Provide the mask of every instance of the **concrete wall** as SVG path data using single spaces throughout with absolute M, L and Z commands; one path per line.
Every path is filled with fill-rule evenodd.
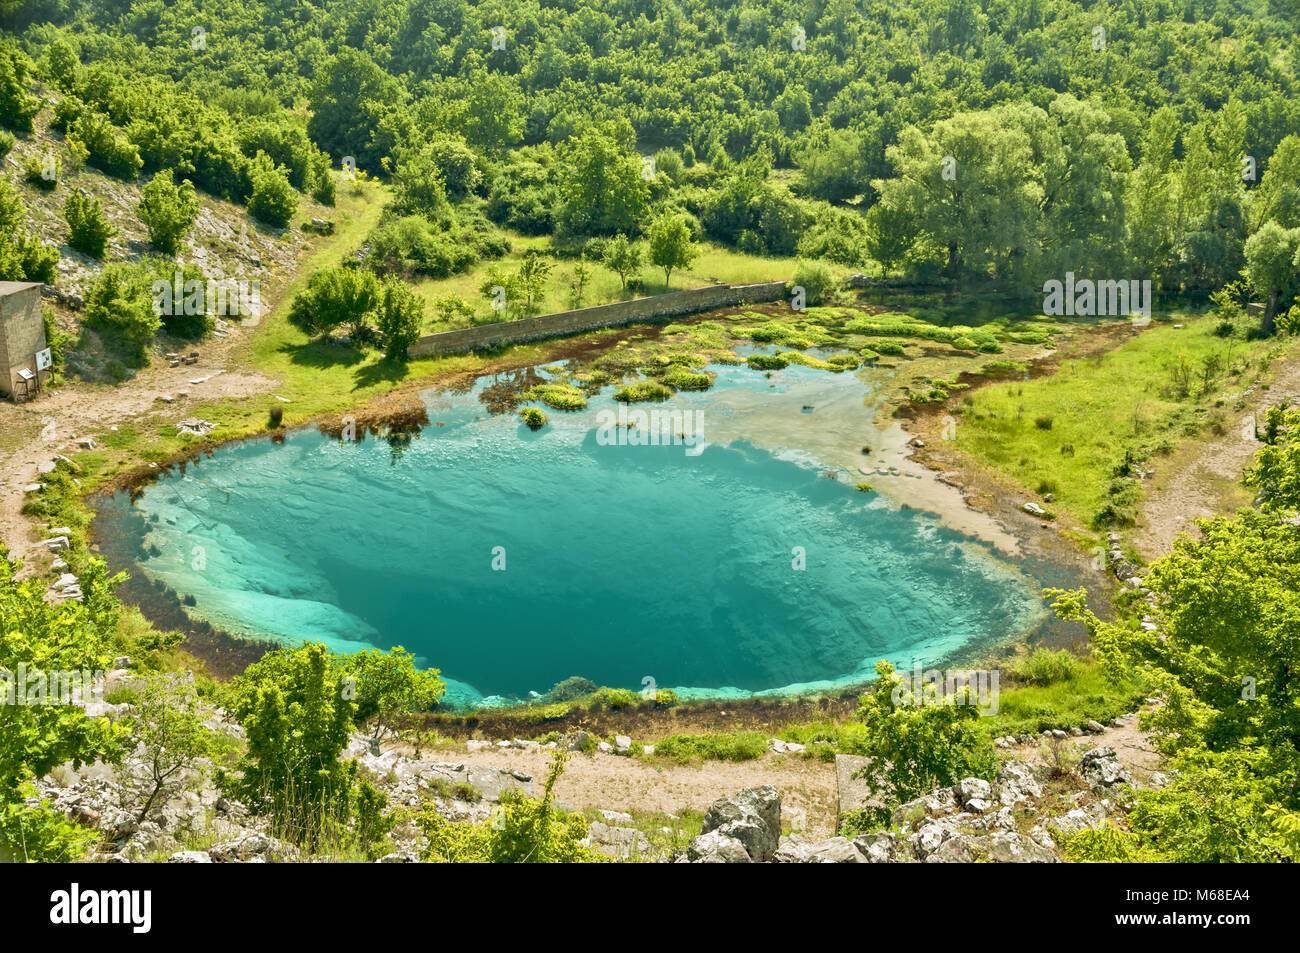
M 637 323 L 651 323 L 662 319 L 747 303 L 767 302 L 783 298 L 785 291 L 785 281 L 749 285 L 718 285 L 575 310 L 426 335 L 409 347 L 408 354 L 412 357 L 425 357 L 463 353 L 479 349 L 564 336 L 588 331 Z
M 12 396 L 18 392 L 18 371 L 24 367 L 36 375 L 35 353 L 47 347 L 42 319 L 40 283 L 0 282 L 0 391 Z

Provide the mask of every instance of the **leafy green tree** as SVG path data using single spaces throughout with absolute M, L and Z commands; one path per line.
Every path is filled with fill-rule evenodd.
M 416 668 L 413 657 L 399 646 L 386 652 L 378 650 L 364 650 L 347 656 L 344 662 L 345 675 L 355 681 L 356 720 L 378 743 L 395 732 L 398 720 L 405 716 L 417 715 L 430 709 L 439 702 L 445 693 L 445 686 L 436 669 L 422 670 Z
M 692 238 L 690 228 L 683 215 L 667 213 L 654 220 L 648 229 L 649 257 L 650 263 L 663 269 L 665 274 L 665 288 L 668 287 L 672 271 L 688 267 L 698 255 L 698 250 Z
M 381 291 L 379 280 L 373 272 L 359 268 L 340 266 L 315 273 L 309 281 L 306 289 L 296 294 L 291 304 L 288 319 L 296 327 L 311 335 L 326 335 L 343 326 L 350 326 L 353 341 L 359 341 L 363 338 L 371 317 L 380 305 Z
M 87 716 L 84 708 L 75 704 L 36 704 L 40 697 L 72 698 L 83 673 L 107 670 L 112 660 L 118 607 L 111 588 L 121 577 L 109 579 L 99 558 L 91 558 L 80 576 L 84 600 L 55 603 L 44 601 L 45 583 L 35 577 L 16 579 L 20 564 L 10 560 L 7 549 L 0 545 L 0 670 L 6 674 L 0 681 L 0 844 L 12 855 L 25 860 L 63 861 L 75 859 L 94 839 L 46 807 L 29 807 L 23 799 L 31 794 L 30 782 L 70 760 L 77 768 L 98 758 L 113 762 L 121 756 L 124 728 Z M 26 704 L 17 704 L 18 672 L 25 673 L 21 690 L 27 693 Z M 80 698 L 89 700 L 93 686 L 80 682 Z
M 1284 306 L 1287 298 L 1300 280 L 1300 269 L 1294 261 L 1300 253 L 1300 227 L 1285 230 L 1275 221 L 1268 221 L 1244 244 L 1248 278 L 1257 292 L 1268 297 L 1261 330 L 1270 335 L 1275 331 L 1275 318 L 1280 304 Z
M 640 247 L 623 234 L 619 234 L 606 243 L 602 260 L 605 266 L 619 276 L 622 288 L 626 290 L 628 278 L 640 271 L 642 263 L 642 255 Z
M 102 259 L 108 243 L 117 231 L 109 222 L 98 199 L 92 198 L 79 192 L 72 192 L 64 205 L 64 215 L 69 227 L 68 244 L 92 258 Z
M 284 227 L 288 225 L 298 207 L 298 196 L 290 183 L 286 170 L 260 151 L 250 164 L 249 169 L 252 191 L 248 203 L 248 210 L 258 220 L 276 227 Z
M 570 142 L 565 151 L 560 190 L 559 224 L 568 233 L 578 235 L 609 235 L 633 230 L 643 218 L 649 196 L 647 184 L 642 175 L 642 164 L 636 156 L 625 150 L 609 135 L 592 129 Z
M 236 699 L 232 712 L 247 734 L 247 749 L 237 766 L 239 774 L 219 772 L 218 783 L 258 813 L 269 817 L 276 835 L 313 850 L 340 837 L 352 815 L 358 792 L 356 761 L 340 761 L 354 723 L 356 703 L 348 699 L 343 668 L 321 643 L 308 643 L 298 648 L 276 650 L 249 667 L 235 682 Z
M 164 676 L 149 679 L 132 705 L 130 720 L 142 770 L 126 778 L 130 801 L 138 822 L 143 822 L 182 787 L 193 774 L 203 770 L 205 760 L 217 756 L 222 749 L 217 734 L 204 726 L 195 695 L 191 687 L 170 684 Z
M 26 209 L 16 189 L 6 179 L 0 179 L 0 280 L 54 282 L 59 254 L 56 248 L 43 244 L 25 229 Z
M 335 54 L 318 65 L 310 95 L 312 114 L 307 130 L 313 141 L 335 157 L 353 156 L 360 168 L 376 174 L 380 171 L 382 158 L 391 151 L 391 137 L 385 137 L 384 118 L 401 103 L 404 97 L 400 84 L 380 68 L 368 53 L 344 46 Z
M 406 358 L 407 348 L 419 338 L 424 324 L 424 300 L 401 279 L 388 279 L 383 284 L 381 298 L 376 316 L 376 322 L 380 346 L 389 360 L 402 361 Z
M 175 184 L 170 173 L 160 173 L 143 187 L 137 211 L 148 232 L 150 242 L 165 254 L 172 255 L 176 253 L 182 240 L 191 230 L 199 212 L 199 206 L 193 185 L 186 179 L 179 185 Z
M 1300 510 L 1300 410 L 1278 407 L 1267 409 L 1262 434 L 1265 444 L 1258 452 L 1252 465 L 1246 474 L 1244 482 L 1258 491 L 1258 506 L 1266 512 L 1285 513 Z
M 886 823 L 894 807 L 930 792 L 936 787 L 950 785 L 968 776 L 991 778 L 995 767 L 991 744 L 975 727 L 980 711 L 972 704 L 932 703 L 915 695 L 914 688 L 896 673 L 891 663 L 882 660 L 876 664 L 877 680 L 874 689 L 861 697 L 858 715 L 866 722 L 866 749 L 862 753 L 872 759 L 862 775 L 885 806 L 875 811 L 875 823 Z
M 444 177 L 432 148 L 426 147 L 419 151 L 405 151 L 399 154 L 397 168 L 392 178 L 395 195 L 392 207 L 394 212 L 405 215 L 418 214 L 431 223 L 446 223 L 452 220 Z
M 0 124 L 22 133 L 31 133 L 34 127 L 33 121 L 41 106 L 41 101 L 30 92 L 31 79 L 28 58 L 18 50 L 5 43 L 0 43 Z
M 104 266 L 92 284 L 85 298 L 85 321 L 88 326 L 114 331 L 129 346 L 131 359 L 142 365 L 148 363 L 148 346 L 163 323 L 153 304 L 150 280 L 143 270 L 127 264 L 115 263 Z

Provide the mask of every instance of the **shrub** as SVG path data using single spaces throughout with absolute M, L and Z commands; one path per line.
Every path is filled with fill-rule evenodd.
M 351 326 L 354 341 L 363 337 L 371 315 L 379 307 L 382 291 L 378 278 L 370 271 L 354 267 L 340 266 L 315 273 L 308 282 L 307 288 L 295 295 L 290 307 L 288 318 L 291 324 L 309 334 L 326 335 L 345 325 Z
M 85 148 L 89 162 L 106 174 L 128 181 L 134 181 L 143 167 L 143 161 L 136 146 L 128 140 L 103 116 L 86 110 L 82 113 L 70 130 L 69 137 L 75 137 Z
M 277 227 L 286 227 L 298 207 L 298 196 L 289 181 L 287 171 L 260 150 L 250 164 L 249 169 L 252 191 L 248 203 L 248 210 L 255 218 L 267 224 Z
M 894 356 L 901 356 L 905 354 L 905 348 L 903 344 L 896 341 L 884 340 L 874 342 L 869 348 L 864 349 L 864 355 L 867 350 L 871 350 L 879 354 Z
M 592 706 L 602 706 L 614 710 L 620 710 L 635 704 L 638 696 L 630 690 L 602 687 L 592 695 Z
M 51 154 L 29 156 L 24 168 L 24 178 L 30 184 L 45 191 L 51 191 L 57 187 L 62 165 L 58 157 Z
M 27 58 L 17 50 L 7 46 L 0 47 L 0 124 L 24 133 L 33 132 L 34 118 L 40 109 L 41 101 L 29 92 L 30 74 Z
M 837 283 L 830 266 L 823 262 L 814 261 L 812 262 L 800 262 L 796 267 L 790 287 L 804 287 L 807 305 L 816 305 L 823 304 L 831 299 L 836 291 Z
M 1076 679 L 1083 673 L 1083 664 L 1079 658 L 1066 649 L 1054 650 L 1039 647 L 1034 649 L 1010 667 L 1010 673 L 1016 680 L 1032 685 L 1044 686 Z
M 271 407 L 269 414 L 269 426 L 273 429 L 277 429 L 282 426 L 283 416 L 283 407 L 276 405 Z
M 1054 422 L 1053 416 L 1049 415 L 1041 415 L 1035 417 L 1034 422 L 1036 427 L 1041 430 L 1051 430 Z
M 4 158 L 12 149 L 16 142 L 15 136 L 8 131 L 0 130 L 0 159 Z
M 538 408 L 534 407 L 528 407 L 521 411 L 520 416 L 524 424 L 528 426 L 531 431 L 539 431 L 547 422 L 547 418 L 544 412 Z
M 99 259 L 103 257 L 105 249 L 116 231 L 109 223 L 99 200 L 91 198 L 78 192 L 70 194 L 64 206 L 64 215 L 69 227 L 68 243 L 74 248 L 91 257 Z
M 147 346 L 161 326 L 161 318 L 155 311 L 145 273 L 139 268 L 123 264 L 109 264 L 102 269 L 86 295 L 85 308 L 85 321 L 87 325 L 116 332 L 130 347 L 133 358 L 140 363 L 147 362 Z
M 194 186 L 187 179 L 178 186 L 173 182 L 171 172 L 158 173 L 143 189 L 138 212 L 148 232 L 151 243 L 165 254 L 175 254 L 183 238 L 191 229 L 199 211 Z
M 380 344 L 389 360 L 405 360 L 409 346 L 419 338 L 424 324 L 424 300 L 405 283 L 395 278 L 384 282 L 376 321 Z
M 655 755 L 683 764 L 704 760 L 740 762 L 762 758 L 767 749 L 767 735 L 749 730 L 723 734 L 676 734 L 661 739 L 655 743 Z

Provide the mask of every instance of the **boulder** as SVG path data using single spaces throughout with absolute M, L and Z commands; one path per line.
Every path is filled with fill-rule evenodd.
M 771 859 L 778 846 L 781 832 L 781 812 L 780 795 L 773 786 L 762 786 L 743 790 L 733 797 L 715 800 L 706 813 L 702 827 L 702 834 L 719 832 L 742 843 L 753 862 L 765 862 Z
M 743 844 L 736 838 L 726 835 L 718 829 L 695 837 L 686 850 L 685 861 L 692 863 L 752 863 L 750 855 Z
M 1090 750 L 1083 755 L 1076 768 L 1077 773 L 1095 791 L 1100 791 L 1122 783 L 1132 784 L 1131 774 L 1120 764 L 1114 749 L 1108 746 L 1100 746 Z
M 835 837 L 819 842 L 809 842 L 797 837 L 787 837 L 782 840 L 781 845 L 773 856 L 773 861 L 780 863 L 863 863 L 868 862 L 854 842 L 844 837 Z
M 991 861 L 1001 863 L 1055 863 L 1060 861 L 1051 850 L 1029 838 L 1014 832 L 995 832 L 988 837 L 987 854 Z
M 1042 793 L 1041 785 L 1032 766 L 1022 761 L 1009 761 L 1000 771 L 997 778 L 997 791 L 998 799 L 1003 805 L 1012 806 L 1021 802 L 1040 797 Z
M 854 845 L 869 863 L 888 863 L 894 861 L 898 848 L 897 836 L 892 832 L 877 832 L 872 834 L 862 835 L 854 839 Z

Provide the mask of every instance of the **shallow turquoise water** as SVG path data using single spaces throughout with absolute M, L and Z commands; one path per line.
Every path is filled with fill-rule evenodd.
M 102 507 L 98 527 L 138 554 L 143 571 L 197 601 L 190 612 L 231 633 L 291 642 L 317 638 L 340 650 L 401 644 L 450 678 L 452 701 L 471 702 L 486 696 L 526 697 L 574 674 L 602 684 L 641 689 L 647 680 L 692 695 L 734 695 L 863 681 L 878 659 L 930 663 L 978 640 L 1015 638 L 1041 619 L 1042 605 L 1031 579 L 968 539 L 820 472 L 822 468 L 796 445 L 808 395 L 860 408 L 867 385 L 854 377 L 793 367 L 769 380 L 751 370 L 722 368 L 717 387 L 704 394 L 681 395 L 655 409 L 701 410 L 725 434 L 747 406 L 787 412 L 789 428 L 777 453 L 744 440 L 687 446 L 602 446 L 596 414 L 617 405 L 602 395 L 583 414 L 548 413 L 552 423 L 534 435 L 513 416 L 490 417 L 473 394 L 436 398 L 433 424 L 399 456 L 381 439 L 344 444 L 312 431 L 294 432 L 280 446 L 263 439 L 227 446 L 182 474 L 171 470 L 132 504 L 121 494 Z

